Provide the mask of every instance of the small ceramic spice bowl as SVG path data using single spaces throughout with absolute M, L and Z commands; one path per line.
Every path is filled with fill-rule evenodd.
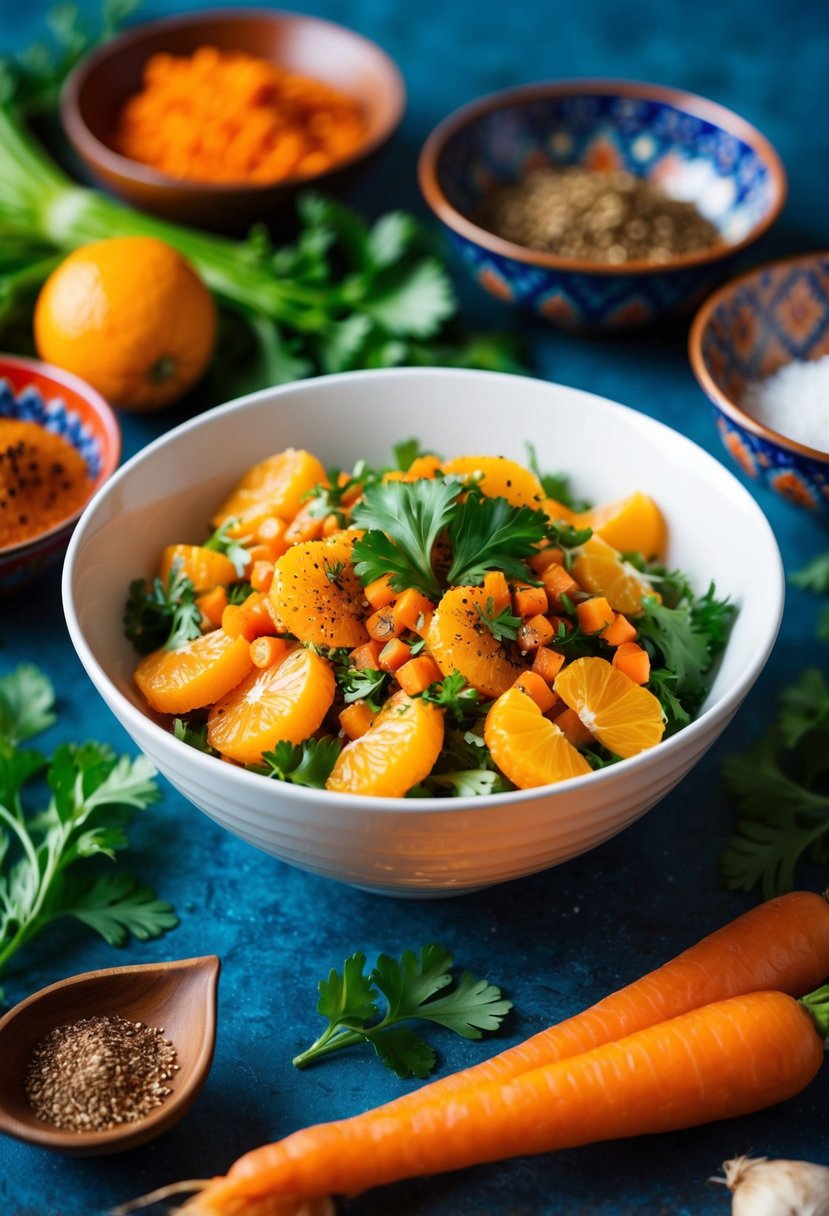
M 32 422 L 69 443 L 82 457 L 88 476 L 88 488 L 82 501 L 63 514 L 59 508 L 52 512 L 42 530 L 16 543 L 0 544 L 0 592 L 10 592 L 25 584 L 63 554 L 74 526 L 88 500 L 116 469 L 120 457 L 121 441 L 119 424 L 107 402 L 89 385 L 76 376 L 36 360 L 0 354 L 0 439 L 4 421 Z M 7 511 L 11 506 L 3 468 L 0 463 L 0 496 Z
M 724 286 L 703 305 L 693 322 L 688 345 L 693 372 L 713 405 L 717 430 L 728 452 L 743 472 L 794 504 L 829 518 L 829 398 L 822 416 L 827 443 L 818 448 L 793 436 L 804 433 L 808 421 L 801 412 L 809 408 L 803 392 L 803 374 L 814 375 L 817 361 L 829 357 L 829 251 L 784 260 L 756 269 Z M 774 389 L 775 402 L 760 410 L 750 402 L 765 385 Z M 798 376 L 798 386 L 783 382 L 795 371 Z M 829 364 L 821 363 L 825 385 L 829 378 Z
M 614 330 L 645 324 L 691 309 L 733 266 L 734 260 L 766 231 L 779 215 L 787 194 L 784 167 L 769 142 L 745 120 L 713 102 L 679 90 L 635 82 L 578 80 L 530 85 L 485 97 L 450 115 L 429 137 L 419 159 L 419 181 L 427 202 L 444 225 L 452 245 L 477 282 L 496 297 L 515 304 L 562 328 L 585 331 Z M 482 224 L 481 214 L 496 192 L 538 170 L 573 166 L 609 174 L 620 172 L 658 187 L 669 199 L 694 204 L 699 215 L 710 223 L 720 239 L 695 252 L 673 253 L 658 265 L 644 257 L 617 265 L 544 251 L 496 235 Z
M 175 962 L 111 968 L 74 976 L 31 995 L 0 1019 L 0 1132 L 57 1152 L 87 1156 L 111 1154 L 133 1148 L 160 1135 L 182 1117 L 196 1099 L 209 1073 L 215 1044 L 217 984 L 220 966 L 218 957 L 209 956 Z M 34 1058 L 50 1034 L 61 1028 L 79 1028 L 79 1024 L 103 1017 L 132 1027 L 143 1038 L 161 1036 L 168 1057 L 174 1049 L 176 1064 L 162 1075 L 168 1092 L 162 1101 L 137 1118 L 100 1130 L 80 1130 L 62 1127 L 37 1116 L 26 1090 Z M 49 1085 L 55 1087 L 54 1064 L 50 1064 Z M 135 1065 L 130 1079 L 135 1080 L 141 1070 Z M 72 1098 L 60 1100 L 66 1110 Z M 109 1060 L 116 1063 L 110 1047 Z M 110 1090 L 118 1088 L 114 1079 Z

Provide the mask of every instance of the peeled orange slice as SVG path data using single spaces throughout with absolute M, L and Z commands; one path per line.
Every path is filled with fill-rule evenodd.
M 469 685 L 488 697 L 496 697 L 507 690 L 521 673 L 529 669 L 528 665 L 519 663 L 512 658 L 504 644 L 496 639 L 483 622 L 479 610 L 486 610 L 488 595 L 483 587 L 459 587 L 448 590 L 441 599 L 429 625 L 426 635 L 427 647 L 445 677 L 456 670 L 463 676 Z
M 303 496 L 317 484 L 327 484 L 328 480 L 325 468 L 318 459 L 306 450 L 289 448 L 284 451 L 267 458 L 247 471 L 218 509 L 213 519 L 213 526 L 218 527 L 231 518 L 236 518 L 250 531 L 267 516 L 275 516 L 287 522 L 293 519 L 302 504 Z
M 369 796 L 401 797 L 426 777 L 436 762 L 443 744 L 444 732 L 443 714 L 436 706 L 419 698 L 411 698 L 401 691 L 391 697 L 374 720 L 367 732 L 344 747 L 326 784 L 326 789 Z
M 592 536 L 580 549 L 571 567 L 571 574 L 585 590 L 605 597 L 613 609 L 627 616 L 641 612 L 643 599 L 654 592 L 646 581 L 642 579 L 635 567 L 621 558 L 620 553 L 600 536 Z
M 539 479 L 528 469 L 511 459 L 495 456 L 461 456 L 443 463 L 442 468 L 445 475 L 455 474 L 465 478 L 480 475 L 477 483 L 485 497 L 504 497 L 512 506 L 527 506 L 541 510 L 544 492 Z
M 540 708 L 532 698 L 517 688 L 511 688 L 494 702 L 487 715 L 484 727 L 484 740 L 497 766 L 513 784 L 524 790 L 554 783 L 591 772 L 590 765 L 575 747 L 571 745 L 557 725 L 543 716 Z
M 329 662 L 311 650 L 297 647 L 282 657 L 270 668 L 253 670 L 248 677 L 212 708 L 208 720 L 208 742 L 220 752 L 242 763 L 255 763 L 281 740 L 300 743 L 318 730 L 334 699 L 335 679 Z
M 575 660 L 564 667 L 554 681 L 554 690 L 602 745 L 618 756 L 630 757 L 661 742 L 665 727 L 661 705 L 657 697 L 645 688 L 639 685 L 604 659 L 596 657 L 583 657 Z
M 189 578 L 197 592 L 208 590 L 218 585 L 226 585 L 237 580 L 238 576 L 234 565 L 226 555 L 216 550 L 197 545 L 183 544 L 175 544 L 166 547 L 162 552 L 158 573 L 160 578 L 165 582 L 175 562 L 179 572 Z
M 363 587 L 353 568 L 352 556 L 353 544 L 360 534 L 355 531 L 338 533 L 327 539 L 302 543 L 293 546 L 277 560 L 269 593 L 270 605 L 278 631 L 289 633 L 305 642 L 328 646 L 353 648 L 367 641 L 369 636 L 364 621 L 367 611 Z
M 250 643 L 243 637 L 233 638 L 222 630 L 218 629 L 201 636 L 173 650 L 159 649 L 144 657 L 135 671 L 135 682 L 151 707 L 159 713 L 182 714 L 207 705 L 226 695 L 251 670 Z
M 639 490 L 626 497 L 600 505 L 578 515 L 575 521 L 578 527 L 590 526 L 595 533 L 620 552 L 642 553 L 648 560 L 664 556 L 667 543 L 667 524 L 661 511 L 653 499 Z

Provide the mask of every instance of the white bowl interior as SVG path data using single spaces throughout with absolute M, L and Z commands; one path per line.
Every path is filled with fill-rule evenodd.
M 467 888 L 529 872 L 585 850 L 626 825 L 674 785 L 728 722 L 766 661 L 779 625 L 783 598 L 782 562 L 771 529 L 751 496 L 717 460 L 682 436 L 645 415 L 580 391 L 527 378 L 461 370 L 403 369 L 352 373 L 266 390 L 202 415 L 158 440 L 128 462 L 94 498 L 73 535 L 64 570 L 64 600 L 70 634 L 88 673 L 121 722 L 183 793 L 235 832 L 293 863 L 375 889 L 424 891 Z M 122 630 L 123 607 L 130 579 L 153 574 L 163 544 L 205 539 L 214 508 L 247 466 L 287 446 L 308 447 L 328 465 L 350 468 L 357 458 L 388 463 L 394 443 L 413 436 L 442 455 L 499 454 L 525 461 L 527 440 L 534 444 L 542 470 L 570 473 L 574 490 L 598 502 L 642 489 L 660 504 L 669 522 L 669 565 L 684 569 L 700 592 L 713 580 L 719 596 L 729 595 L 740 611 L 701 716 L 661 747 L 576 783 L 484 799 L 432 800 L 366 800 L 281 786 L 198 755 L 153 722 L 131 681 L 136 657 Z M 485 857 L 501 848 L 496 838 L 469 842 L 470 825 L 497 825 L 511 802 L 525 808 L 529 819 L 521 857 Z M 208 795 L 218 772 L 234 804 L 222 807 Z M 456 843 L 438 858 L 435 813 Z M 569 801 L 577 823 L 551 822 L 550 809 Z M 366 860 L 366 832 L 376 836 L 380 825 L 386 844 Z M 604 804 L 607 813 L 589 822 L 594 797 Z M 406 838 L 394 847 L 402 811 Z M 325 829 L 345 833 L 340 841 L 325 841 Z

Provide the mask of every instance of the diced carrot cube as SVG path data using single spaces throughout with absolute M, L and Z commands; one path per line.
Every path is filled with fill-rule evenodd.
M 536 651 L 531 669 L 549 684 L 553 682 L 564 663 L 565 657 L 562 653 L 545 646 L 540 646 Z
M 259 542 L 249 547 L 248 552 L 250 559 L 250 565 L 246 568 L 248 572 L 255 561 L 275 561 L 278 555 L 271 544 L 266 542 Z
M 224 585 L 217 586 L 197 596 L 195 601 L 204 618 L 212 625 L 217 628 L 221 625 L 223 612 L 227 605 L 227 592 Z
M 288 545 L 292 545 L 317 540 L 322 537 L 323 519 L 312 514 L 313 503 L 306 503 L 297 513 L 293 520 L 287 525 L 284 538 Z
M 588 634 L 598 633 L 605 629 L 613 620 L 614 612 L 606 598 L 599 594 L 579 603 L 576 607 L 578 621 L 583 631 Z
M 427 654 L 411 659 L 396 672 L 396 677 L 401 687 L 409 696 L 413 696 L 424 691 L 431 684 L 442 679 L 442 673 L 436 662 Z
M 370 669 L 379 671 L 379 657 L 384 647 L 384 642 L 376 640 L 372 640 L 362 644 L 351 651 L 349 657 L 353 666 L 360 670 Z
M 263 669 L 272 667 L 279 659 L 283 657 L 289 648 L 289 644 L 285 639 L 272 636 L 262 636 L 256 638 L 251 642 L 250 649 L 251 659 L 256 667 Z
M 548 546 L 539 550 L 528 558 L 528 563 L 531 569 L 540 576 L 550 565 L 555 564 L 563 565 L 565 558 L 563 550 L 555 546 Z
M 332 512 L 324 517 L 322 525 L 322 536 L 325 538 L 330 536 L 337 532 L 342 530 L 343 526 L 342 519 L 337 514 Z
M 515 584 L 512 589 L 512 604 L 515 615 L 527 618 L 546 613 L 548 607 L 547 594 L 545 588 L 523 584 Z
M 521 623 L 517 631 L 517 643 L 520 649 L 525 652 L 536 650 L 541 646 L 547 645 L 555 636 L 555 629 L 546 616 L 539 614 Z
M 393 605 L 392 610 L 396 628 L 394 633 L 399 634 L 407 630 L 422 634 L 427 628 L 435 609 L 434 603 L 423 594 L 410 588 L 402 592 Z
M 358 738 L 365 734 L 371 726 L 374 714 L 368 704 L 364 701 L 356 701 L 343 708 L 339 715 L 339 721 L 341 728 L 347 737 L 351 740 Z
M 384 574 L 367 585 L 363 592 L 366 600 L 373 609 L 378 610 L 391 604 L 397 597 L 397 592 L 391 587 L 391 578 L 390 574 Z
M 635 684 L 646 685 L 650 677 L 650 660 L 647 652 L 635 642 L 625 642 L 617 647 L 613 656 L 612 665 L 629 677 Z
M 569 572 L 561 564 L 553 563 L 544 570 L 540 576 L 544 587 L 547 593 L 549 606 L 554 609 L 561 609 L 564 605 L 564 598 L 572 598 L 580 593 L 581 588 Z
M 254 535 L 257 542 L 271 544 L 283 540 L 287 525 L 284 521 L 275 516 L 267 516 L 262 519 L 257 527 Z
M 379 668 L 385 671 L 392 672 L 396 671 L 411 658 L 411 647 L 396 637 L 385 644 L 379 655 Z
M 584 725 L 574 710 L 568 708 L 555 717 L 555 723 L 562 731 L 570 743 L 575 747 L 586 746 L 593 742 L 593 737 L 591 733 Z
M 531 670 L 521 674 L 515 681 L 514 686 L 532 698 L 541 710 L 542 714 L 547 712 L 555 703 L 557 694 L 555 694 L 541 676 Z
M 560 714 L 565 710 L 566 706 L 562 699 L 557 693 L 553 692 L 554 701 L 548 710 L 544 712 L 544 716 L 554 722 Z
M 365 622 L 367 631 L 372 639 L 384 642 L 402 632 L 404 627 L 396 622 L 391 605 L 375 611 Z
M 271 560 L 258 560 L 254 562 L 249 575 L 249 580 L 253 589 L 264 593 L 268 592 L 273 581 L 274 569 L 274 562 Z
M 617 646 L 634 641 L 637 636 L 637 629 L 622 613 L 615 613 L 611 624 L 601 632 L 601 638 L 611 646 Z
M 277 630 L 267 606 L 267 599 L 260 591 L 253 591 L 241 605 L 228 604 L 223 613 L 221 623 L 222 629 L 232 637 L 244 636 L 249 642 L 260 636 L 276 634 Z
M 489 600 L 492 599 L 492 615 L 498 615 L 510 606 L 510 590 L 505 575 L 500 571 L 488 571 L 485 575 L 483 585 L 483 591 L 485 598 L 484 603 L 488 606 Z

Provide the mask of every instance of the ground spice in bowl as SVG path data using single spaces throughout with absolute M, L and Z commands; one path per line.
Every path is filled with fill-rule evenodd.
M 359 150 L 367 127 L 358 102 L 335 88 L 246 53 L 203 46 L 189 55 L 154 54 L 147 62 L 141 89 L 123 106 L 112 145 L 119 153 L 175 178 L 201 182 L 275 183 L 291 177 L 309 177 L 325 171 Z
M 624 171 L 602 172 L 575 165 L 561 168 L 545 168 L 532 171 L 517 182 L 495 189 L 472 217 L 479 226 L 512 243 L 567 258 L 620 266 L 634 261 L 665 265 L 679 256 L 695 253 L 721 243 L 721 237 L 715 226 L 702 215 L 694 203 L 673 199 L 655 184 Z
M 32 539 L 79 511 L 89 496 L 91 481 L 84 458 L 74 446 L 61 436 L 31 421 L 0 418 L 0 549 Z
M 168 1084 L 178 1070 L 175 1047 L 164 1035 L 163 1028 L 152 1027 L 117 1016 L 99 1015 L 56 1027 L 35 1046 L 23 1084 L 29 1103 L 39 1119 L 61 1129 L 80 1132 L 101 1131 L 141 1119 L 163 1103 L 172 1091 Z

